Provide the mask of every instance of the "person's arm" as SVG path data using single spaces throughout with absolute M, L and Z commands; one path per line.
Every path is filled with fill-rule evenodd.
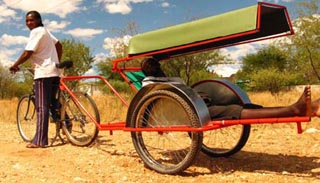
M 63 53 L 62 44 L 58 41 L 55 45 L 58 57 L 59 63 L 61 61 L 62 53 Z
M 19 67 L 18 66 L 22 64 L 28 60 L 31 56 L 33 53 L 33 51 L 27 51 L 25 49 L 18 59 L 13 65 L 13 66 L 10 67 L 10 70 L 14 73 L 19 70 Z

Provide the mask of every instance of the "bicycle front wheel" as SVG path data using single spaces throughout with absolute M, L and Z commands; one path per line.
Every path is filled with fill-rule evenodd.
M 35 104 L 35 95 L 26 95 L 22 97 L 21 97 L 18 103 L 17 111 L 16 115 L 17 125 L 19 133 L 23 140 L 27 142 L 31 142 L 32 141 L 34 137 L 36 132 L 37 118 Z
M 146 165 L 150 168 L 160 173 L 169 174 L 174 174 L 182 172 L 191 165 L 201 148 L 202 142 L 202 132 L 193 132 L 189 133 L 186 131 L 163 131 L 143 131 L 142 132 L 136 131 L 131 132 L 131 136 L 133 141 L 134 146 L 138 154 Z M 130 126 L 137 128 L 142 128 L 146 127 L 150 128 L 167 127 L 167 128 L 181 126 L 200 127 L 200 123 L 194 109 L 181 97 L 172 91 L 162 90 L 157 90 L 149 93 L 142 98 L 138 103 L 130 119 Z
M 94 101 L 88 94 L 80 92 L 75 92 L 74 94 L 84 108 L 84 110 L 69 96 L 61 103 L 63 103 L 61 111 L 61 118 L 63 122 L 62 129 L 70 143 L 74 145 L 81 146 L 87 146 L 91 144 L 96 138 L 99 132 L 97 127 L 93 120 L 89 117 L 88 112 L 93 117 L 96 122 L 100 123 L 100 115 L 97 107 Z

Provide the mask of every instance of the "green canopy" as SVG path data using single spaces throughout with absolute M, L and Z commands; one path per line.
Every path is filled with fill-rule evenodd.
M 165 28 L 136 35 L 130 41 L 128 50 L 129 56 L 142 55 L 164 56 L 169 55 L 171 56 L 212 49 L 248 41 L 255 41 L 266 37 L 285 33 L 289 34 L 293 34 L 293 32 L 287 12 L 286 7 L 267 3 L 259 3 L 256 5 L 236 10 L 222 14 L 210 17 Z

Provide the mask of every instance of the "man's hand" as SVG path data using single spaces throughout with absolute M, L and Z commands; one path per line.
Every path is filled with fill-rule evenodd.
M 21 69 L 17 66 L 13 66 L 9 68 L 11 74 L 15 74 L 16 72 L 20 70 Z

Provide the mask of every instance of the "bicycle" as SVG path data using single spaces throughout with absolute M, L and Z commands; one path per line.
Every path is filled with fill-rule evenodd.
M 100 115 L 97 107 L 94 101 L 87 93 L 81 92 L 73 92 L 72 94 L 68 93 L 60 84 L 57 96 L 60 106 L 57 110 L 55 115 L 51 110 L 50 115 L 50 121 L 55 123 L 55 135 L 51 141 L 51 145 L 59 138 L 64 144 L 65 142 L 60 134 L 65 135 L 67 139 L 71 144 L 79 146 L 87 146 L 93 143 L 97 136 L 99 131 L 98 129 L 86 112 L 84 112 L 80 106 L 81 105 L 87 109 L 93 115 L 96 122 L 100 123 Z M 37 119 L 35 104 L 35 94 L 33 89 L 31 93 L 23 96 L 19 99 L 16 116 L 17 124 L 19 133 L 23 140 L 27 142 L 31 142 L 34 137 L 36 129 Z M 66 69 L 72 67 L 72 61 L 65 61 L 55 66 L 61 69 Z

